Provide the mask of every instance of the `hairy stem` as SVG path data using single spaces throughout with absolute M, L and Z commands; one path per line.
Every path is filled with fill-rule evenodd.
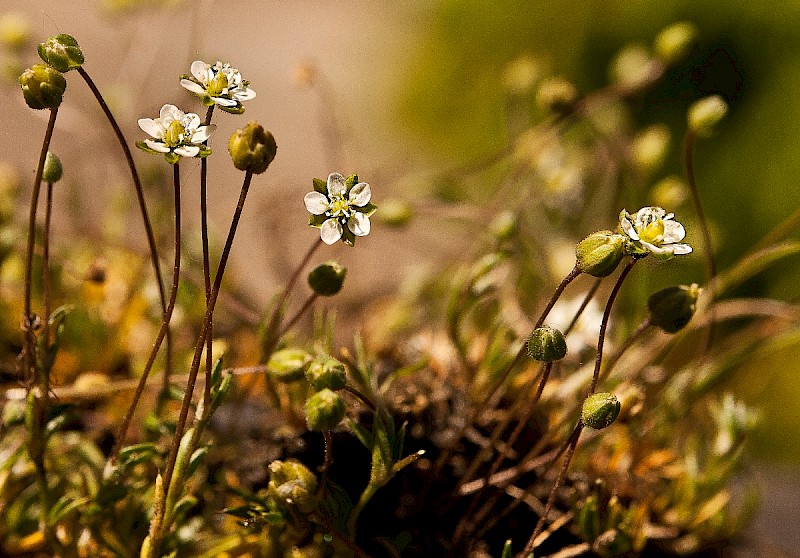
M 201 230 L 202 242 L 204 282 L 206 307 L 207 309 L 211 294 L 211 281 L 209 246 L 208 227 L 207 188 L 208 158 L 204 156 L 201 160 L 200 190 Z M 206 346 L 205 381 L 203 397 L 206 407 L 210 403 L 211 373 L 213 369 L 213 352 L 212 348 L 213 338 L 213 312 L 209 319 Z M 215 105 L 211 105 L 208 109 L 203 123 L 204 127 L 210 125 L 213 115 Z

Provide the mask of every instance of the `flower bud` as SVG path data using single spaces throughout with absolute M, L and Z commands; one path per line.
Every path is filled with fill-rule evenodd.
M 702 290 L 696 283 L 689 286 L 684 285 L 669 287 L 653 294 L 648 298 L 649 319 L 652 324 L 669 333 L 674 333 L 685 327 L 694 315 L 698 298 Z
M 48 38 L 47 41 L 38 45 L 38 52 L 41 59 L 50 66 L 61 72 L 66 72 L 72 69 L 81 67 L 84 61 L 84 56 L 75 38 L 67 34 L 60 34 Z
M 267 490 L 272 499 L 281 506 L 296 506 L 301 513 L 310 513 L 317 506 L 317 478 L 309 469 L 299 462 L 294 460 L 282 461 L 276 460 L 269 465 L 270 479 Z
M 332 296 L 338 293 L 342 288 L 346 274 L 347 269 L 334 261 L 330 261 L 319 265 L 310 272 L 308 276 L 308 284 L 316 294 L 323 296 Z
M 536 102 L 542 108 L 558 113 L 567 112 L 571 110 L 578 98 L 578 92 L 575 86 L 570 82 L 562 78 L 550 78 L 542 82 L 536 94 Z
M 19 79 L 25 100 L 29 107 L 33 109 L 54 109 L 60 105 L 66 88 L 66 80 L 60 72 L 44 64 L 36 64 L 23 72 Z
M 345 415 L 345 404 L 342 398 L 332 390 L 325 388 L 313 395 L 307 400 L 305 405 L 306 421 L 309 430 L 316 431 L 320 431 L 331 430 L 341 422 Z
M 277 146 L 273 135 L 256 121 L 251 121 L 243 128 L 237 130 L 231 135 L 228 146 L 234 165 L 238 170 L 249 171 L 255 174 L 263 173 L 276 156 Z
M 18 50 L 22 48 L 28 40 L 30 33 L 30 26 L 24 16 L 21 13 L 7 12 L 0 16 L 0 43 L 12 50 Z
M 659 59 L 669 65 L 677 63 L 686 57 L 696 42 L 697 34 L 697 29 L 695 25 L 689 22 L 679 22 L 665 28 L 656 36 L 654 44 L 655 51 Z
M 651 77 L 653 70 L 653 60 L 647 49 L 641 45 L 633 44 L 624 47 L 618 54 L 613 62 L 610 69 L 610 77 L 613 82 L 627 89 L 639 89 L 647 85 Z
M 344 364 L 335 359 L 331 358 L 323 362 L 313 361 L 304 374 L 306 378 L 315 391 L 320 391 L 326 388 L 335 391 L 345 388 L 346 383 L 346 370 Z
M 688 122 L 690 130 L 699 136 L 704 137 L 708 137 L 712 135 L 715 128 L 726 115 L 728 110 L 728 106 L 724 99 L 718 95 L 713 95 L 697 101 L 690 106 L 688 112 Z
M 616 419 L 619 414 L 621 407 L 619 401 L 613 394 L 607 393 L 596 393 L 588 397 L 583 403 L 581 417 L 583 424 L 597 430 L 605 428 L 612 424 Z
M 403 227 L 409 223 L 413 216 L 413 211 L 411 205 L 406 201 L 395 199 L 391 199 L 383 202 L 381 206 L 381 212 L 379 213 L 381 221 L 389 226 L 396 227 Z
M 528 340 L 527 345 L 527 352 L 530 357 L 538 361 L 551 362 L 559 360 L 565 357 L 567 352 L 567 347 L 565 339 L 561 331 L 546 325 L 534 330 Z
M 608 230 L 594 232 L 576 245 L 576 264 L 581 272 L 597 277 L 606 277 L 614 271 L 620 262 L 624 254 L 624 246 L 625 240 L 623 236 Z
M 668 127 L 663 124 L 657 124 L 649 127 L 636 136 L 633 142 L 632 149 L 632 155 L 634 163 L 645 172 L 652 172 L 658 169 L 664 161 L 668 153 L 670 141 L 670 132 Z
M 274 353 L 270 358 L 267 364 L 267 369 L 273 378 L 283 383 L 290 383 L 302 379 L 304 376 L 305 370 L 312 360 L 312 356 L 304 350 L 298 349 L 282 349 Z
M 44 165 L 42 178 L 47 183 L 54 184 L 60 180 L 62 176 L 63 170 L 61 162 L 58 156 L 53 153 L 48 151 Z

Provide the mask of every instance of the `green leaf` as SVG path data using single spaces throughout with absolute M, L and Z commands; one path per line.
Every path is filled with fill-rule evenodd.
M 355 211 L 357 211 L 363 214 L 368 217 L 375 213 L 377 209 L 376 205 L 371 202 L 361 207 L 354 207 Z
M 161 154 L 161 152 L 156 151 L 147 146 L 148 145 L 143 142 L 145 141 L 137 141 L 135 145 L 140 149 L 148 153 L 157 154 Z
M 343 242 L 347 245 L 353 247 L 356 241 L 356 237 L 345 224 L 345 226 L 343 226 L 342 237 Z
M 733 266 L 716 277 L 712 291 L 716 298 L 764 270 L 781 259 L 800 253 L 800 242 L 794 241 L 788 241 L 777 245 L 770 246 L 741 259 Z
M 346 194 L 349 194 L 350 190 L 354 187 L 353 186 L 359 182 L 357 174 L 352 174 L 346 178 Z
M 218 358 L 214 364 L 212 370 L 210 377 L 212 390 L 214 388 L 218 388 L 220 381 L 222 377 L 222 359 Z
M 347 419 L 347 425 L 356 437 L 366 449 L 371 450 L 373 445 L 373 437 L 371 432 L 367 428 L 351 419 Z
M 404 421 L 400 429 L 394 442 L 393 455 L 394 461 L 398 461 L 402 456 L 404 443 L 407 429 L 408 421 Z
M 309 217 L 308 224 L 313 227 L 319 227 L 329 218 L 324 214 L 322 215 L 312 215 Z
M 326 180 L 319 179 L 314 177 L 313 182 L 313 189 L 318 192 L 326 196 L 328 195 L 327 184 Z
M 390 479 L 392 475 L 393 458 L 392 447 L 386 425 L 379 415 L 381 414 L 376 414 L 373 426 L 373 436 L 372 463 L 370 484 L 382 485 Z
M 206 146 L 204 145 L 199 145 L 197 146 L 201 149 L 200 150 L 196 156 L 198 158 L 204 158 L 212 154 L 212 150 Z
M 337 531 L 346 532 L 347 525 L 347 521 L 353 508 L 353 503 L 346 491 L 339 486 L 326 478 L 320 490 L 320 501 L 317 508 L 317 512 L 325 516 L 328 521 Z
M 179 525 L 182 523 L 189 511 L 197 505 L 198 499 L 192 495 L 185 495 L 176 505 L 173 514 L 173 523 Z
M 196 471 L 208 451 L 208 447 L 200 447 L 194 451 L 190 459 L 189 464 L 186 475 L 186 479 L 190 478 Z
M 49 526 L 54 526 L 59 522 L 65 518 L 71 513 L 80 509 L 90 500 L 86 497 L 75 499 L 69 495 L 64 495 L 53 505 L 49 511 L 47 521 Z
M 240 103 L 237 105 L 232 107 L 228 107 L 220 105 L 218 105 L 221 110 L 227 113 L 237 115 L 244 114 L 245 110 L 244 106 Z
M 509 539 L 505 541 L 505 542 L 501 556 L 501 558 L 512 558 L 513 554 L 512 553 L 512 543 L 511 539 Z
M 146 461 L 155 459 L 160 453 L 157 447 L 154 443 L 142 443 L 124 447 L 121 449 L 118 458 L 118 462 L 123 469 Z

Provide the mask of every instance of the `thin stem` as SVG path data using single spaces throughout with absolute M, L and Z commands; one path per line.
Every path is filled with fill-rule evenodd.
M 206 337 L 208 333 L 210 319 L 214 309 L 237 228 L 252 178 L 252 172 L 246 171 L 239 199 L 222 253 L 212 288 L 211 294 L 204 318 L 202 327 L 196 343 L 186 389 L 167 463 L 163 477 L 164 481 L 165 491 L 172 489 L 170 483 L 180 443 L 185 427 L 199 368 Z
M 281 329 L 276 337 L 276 341 L 279 341 L 281 337 L 297 323 L 297 322 L 313 304 L 319 296 L 318 293 L 312 293 L 306 300 L 300 309 L 295 314 Z
M 180 248 L 181 241 L 180 172 L 179 161 L 173 165 L 173 178 L 175 219 L 174 258 L 172 284 L 168 303 L 162 319 L 162 322 L 130 405 L 127 410 L 115 442 L 110 458 L 112 462 L 116 460 L 129 428 L 137 406 L 147 384 L 147 380 L 152 368 L 161 345 L 169 329 L 169 325 L 175 304 L 178 290 L 181 259 Z M 169 372 L 165 370 L 165 377 Z
M 99 90 L 84 68 L 82 65 L 76 69 L 84 80 L 98 102 L 113 130 L 124 153 L 132 178 L 136 192 L 141 215 L 146 234 L 156 281 L 158 288 L 162 313 L 166 314 L 167 306 L 167 300 L 161 272 L 158 250 L 153 230 L 146 206 L 143 189 L 133 157 L 124 135 Z M 171 335 L 167 335 L 167 353 L 171 355 Z M 168 357 L 168 365 L 170 360 Z
M 327 472 L 330 467 L 333 463 L 333 438 L 332 434 L 330 430 L 323 431 L 324 447 L 324 461 L 322 465 L 319 469 L 320 472 Z
M 544 528 L 548 517 L 556 498 L 558 490 L 565 477 L 584 425 L 579 421 L 575 429 L 567 442 L 567 446 L 562 467 L 549 495 L 544 511 L 537 524 L 534 531 L 524 549 L 517 557 L 524 557 L 528 556 L 534 551 L 536 540 Z
M 358 399 L 373 412 L 377 412 L 377 408 L 368 398 L 355 387 L 348 383 L 345 387 L 344 390 L 356 397 Z
M 603 314 L 598 340 L 595 363 L 592 380 L 587 397 L 595 392 L 599 379 L 599 375 L 602 362 L 605 337 L 611 310 L 614 302 L 624 281 L 638 260 L 633 257 L 628 263 L 620 274 L 610 294 Z
M 317 239 L 309 248 L 304 256 L 293 272 L 293 273 L 279 296 L 276 304 L 271 313 L 267 329 L 267 340 L 263 357 L 268 360 L 279 340 L 280 336 L 277 332 L 279 328 L 282 317 L 284 306 L 292 289 L 299 278 L 302 271 L 308 263 L 315 252 L 323 243 L 321 239 Z
M 601 381 L 608 377 L 611 371 L 619 360 L 652 325 L 648 316 L 643 320 L 632 334 L 628 338 L 622 346 L 610 357 L 610 361 L 604 370 L 601 371 L 600 380 Z
M 54 108 L 50 110 L 50 115 L 46 129 L 33 186 L 29 217 L 27 250 L 26 252 L 24 284 L 24 314 L 23 318 L 24 338 L 24 377 L 27 382 L 32 382 L 36 376 L 35 335 L 33 330 L 34 320 L 31 309 L 31 301 L 33 256 L 35 244 L 35 231 L 38 202 L 45 162 L 54 130 L 58 108 Z M 47 397 L 49 385 L 42 385 L 43 397 Z
M 50 338 L 49 323 L 49 319 L 51 312 L 51 287 L 50 264 L 50 249 L 49 251 L 52 207 L 53 183 L 47 182 L 46 201 L 45 222 L 43 234 L 43 297 L 44 309 L 43 330 L 44 348 L 45 354 L 49 350 Z M 44 372 L 49 374 L 49 369 Z
M 207 188 L 208 158 L 204 156 L 201 160 L 200 187 L 201 233 L 202 239 L 203 267 L 206 307 L 207 309 L 211 294 L 211 278 L 209 248 L 208 227 Z M 213 352 L 212 348 L 213 338 L 213 313 L 209 319 L 208 332 L 206 342 L 205 381 L 203 397 L 206 408 L 210 402 L 211 374 L 213 367 Z M 215 104 L 208 107 L 203 126 L 210 125 L 213 115 Z

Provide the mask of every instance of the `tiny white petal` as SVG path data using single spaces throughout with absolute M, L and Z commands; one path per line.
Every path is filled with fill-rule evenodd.
M 180 121 L 184 117 L 184 113 L 175 106 L 170 104 L 164 104 L 160 111 L 159 116 L 162 121 L 169 120 L 169 121 L 176 120 Z M 166 122 L 164 122 L 164 126 L 167 126 Z
M 346 189 L 346 180 L 341 174 L 337 173 L 331 173 L 327 180 L 327 189 L 329 196 L 344 196 Z
M 199 154 L 200 148 L 197 146 L 191 145 L 191 146 L 184 145 L 177 148 L 174 151 L 176 154 L 185 157 L 194 157 Z
M 365 183 L 357 183 L 351 190 L 348 196 L 350 203 L 361 208 L 369 202 L 371 197 L 371 190 L 369 184 Z
M 163 138 L 164 130 L 162 126 L 158 123 L 152 119 L 147 118 L 143 118 L 138 120 L 138 124 L 141 129 L 146 133 L 153 138 L 159 139 Z
M 691 253 L 693 250 L 691 246 L 687 244 L 675 244 L 671 246 L 672 252 L 677 255 L 683 255 Z
M 237 100 L 242 101 L 250 100 L 256 97 L 256 92 L 249 88 L 244 89 L 240 89 L 233 95 Z
M 623 218 L 620 223 L 620 225 L 624 233 L 632 239 L 632 240 L 637 241 L 640 239 L 633 225 L 628 218 Z
M 170 148 L 161 142 L 148 139 L 144 141 L 145 145 L 151 149 L 158 152 L 162 153 L 166 153 L 170 152 Z
M 197 79 L 203 83 L 207 83 L 206 76 L 207 76 L 208 66 L 205 62 L 199 60 L 193 62 L 190 68 L 191 74 Z
M 181 123 L 187 131 L 195 130 L 200 126 L 201 120 L 197 114 L 193 113 L 188 113 L 184 115 Z
M 239 103 L 235 100 L 229 99 L 222 97 L 212 97 L 212 100 L 218 105 L 228 107 L 232 107 L 237 105 Z
M 347 223 L 348 227 L 353 234 L 357 236 L 365 236 L 369 234 L 370 230 L 370 222 L 368 217 L 362 213 L 356 212 L 349 218 Z
M 188 79 L 181 79 L 180 84 L 186 89 L 195 94 L 202 95 L 206 92 L 204 87 L 195 82 Z
M 683 225 L 675 221 L 664 221 L 664 225 L 663 242 L 670 244 L 682 241 L 686 234 Z
M 216 129 L 216 125 L 212 125 L 202 126 L 198 127 L 198 128 L 191 138 L 191 143 L 201 143 L 205 141 L 212 136 Z
M 641 245 L 649 251 L 656 255 L 671 253 L 672 246 L 663 247 L 663 248 L 645 241 L 640 241 Z
M 324 222 L 320 228 L 320 236 L 323 242 L 329 245 L 336 243 L 341 238 L 343 230 L 341 224 L 335 219 L 329 219 Z
M 328 208 L 328 199 L 321 193 L 314 191 L 305 195 L 304 200 L 306 208 L 311 214 L 318 215 L 324 214 Z

